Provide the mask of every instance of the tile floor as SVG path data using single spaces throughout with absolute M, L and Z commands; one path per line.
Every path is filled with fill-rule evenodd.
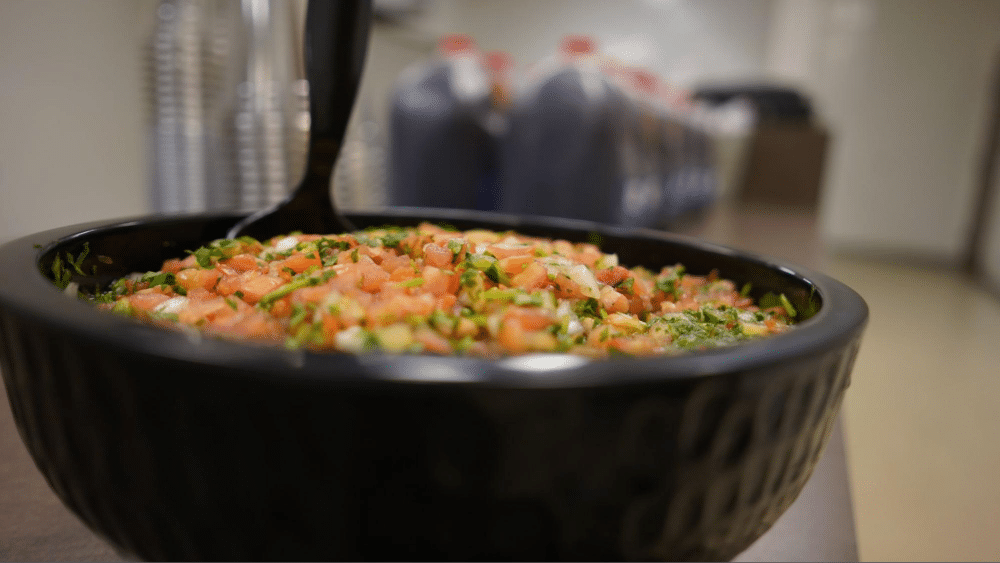
M 841 257 L 825 259 L 825 272 L 851 286 L 868 301 L 871 317 L 844 406 L 846 444 L 861 561 L 906 560 L 1000 560 L 1000 327 L 1000 301 L 959 274 Z
M 859 553 L 861 561 L 1000 561 L 1000 298 L 987 293 L 959 273 L 832 254 L 818 235 L 815 215 L 778 207 L 743 203 L 735 207 L 721 205 L 680 231 L 708 240 L 780 258 L 824 272 L 856 289 L 870 306 L 870 320 L 842 411 Z

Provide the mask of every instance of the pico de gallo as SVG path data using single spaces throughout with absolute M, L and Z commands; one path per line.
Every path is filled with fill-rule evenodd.
M 616 254 L 603 253 L 596 244 L 555 240 L 480 229 L 461 231 L 425 222 L 416 227 L 384 227 L 337 235 L 291 234 L 261 241 L 246 237 L 216 240 L 182 258 L 167 260 L 159 271 L 136 274 L 116 281 L 107 290 L 92 297 L 102 309 L 162 325 L 229 339 L 279 344 L 290 349 L 354 353 L 371 351 L 473 356 L 491 358 L 537 352 L 573 353 L 590 357 L 662 355 L 729 345 L 789 330 L 798 312 L 784 295 L 768 294 L 755 303 L 748 284 L 740 287 L 713 271 L 700 275 L 689 273 L 679 263 L 656 270 L 620 265 Z

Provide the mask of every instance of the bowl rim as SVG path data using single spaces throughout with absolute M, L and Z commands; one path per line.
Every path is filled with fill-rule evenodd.
M 0 245 L 0 310 L 6 307 L 45 324 L 68 337 L 84 339 L 129 357 L 144 355 L 150 360 L 218 367 L 221 374 L 239 371 L 242 375 L 265 380 L 296 381 L 312 385 L 456 384 L 496 387 L 597 387 L 724 376 L 780 366 L 793 360 L 819 356 L 849 344 L 860 335 L 868 321 L 868 308 L 862 297 L 846 285 L 822 273 L 781 260 L 700 240 L 694 237 L 650 229 L 632 229 L 572 219 L 520 216 L 463 210 L 399 207 L 352 212 L 348 216 L 384 216 L 388 219 L 467 220 L 507 224 L 511 228 L 526 227 L 555 228 L 679 244 L 710 254 L 725 255 L 778 271 L 814 287 L 823 301 L 818 312 L 789 332 L 732 346 L 669 356 L 591 360 L 571 354 L 531 354 L 492 360 L 468 357 L 384 354 L 349 354 L 285 349 L 199 336 L 194 332 L 172 331 L 101 311 L 60 291 L 40 272 L 39 261 L 52 248 L 113 230 L 215 219 L 239 219 L 242 215 L 231 211 L 166 215 L 148 215 L 83 223 L 38 232 Z

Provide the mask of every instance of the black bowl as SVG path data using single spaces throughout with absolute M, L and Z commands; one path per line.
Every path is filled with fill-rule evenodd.
M 824 275 L 776 261 L 668 234 L 615 229 L 577 221 L 526 219 L 458 211 L 404 210 L 349 217 L 359 226 L 445 221 L 459 228 L 515 228 L 527 234 L 583 240 L 597 237 L 626 264 L 655 268 L 680 262 L 696 273 L 717 268 L 724 277 L 753 284 L 755 294 L 783 292 L 802 310 L 811 297 L 821 307 L 794 330 L 768 339 L 675 357 L 594 361 L 548 353 L 495 361 L 417 356 L 318 354 L 248 345 L 159 329 L 100 311 L 68 297 L 51 284 L 53 258 L 90 250 L 75 279 L 84 288 L 131 272 L 157 269 L 162 261 L 224 234 L 236 215 L 205 215 L 85 225 L 51 230 L 0 247 L 0 363 L 15 420 L 32 457 L 54 490 L 73 512 L 126 555 L 147 559 L 444 560 L 509 560 L 730 559 L 763 534 L 798 495 L 822 452 L 846 389 L 867 316 L 866 304 L 854 291 Z

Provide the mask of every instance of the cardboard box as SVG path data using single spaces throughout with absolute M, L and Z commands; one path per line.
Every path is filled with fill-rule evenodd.
M 812 209 L 816 208 L 820 200 L 824 168 L 829 140 L 829 134 L 824 128 L 806 121 L 761 121 L 752 136 L 746 162 L 744 181 L 737 193 L 739 201 L 775 204 Z

